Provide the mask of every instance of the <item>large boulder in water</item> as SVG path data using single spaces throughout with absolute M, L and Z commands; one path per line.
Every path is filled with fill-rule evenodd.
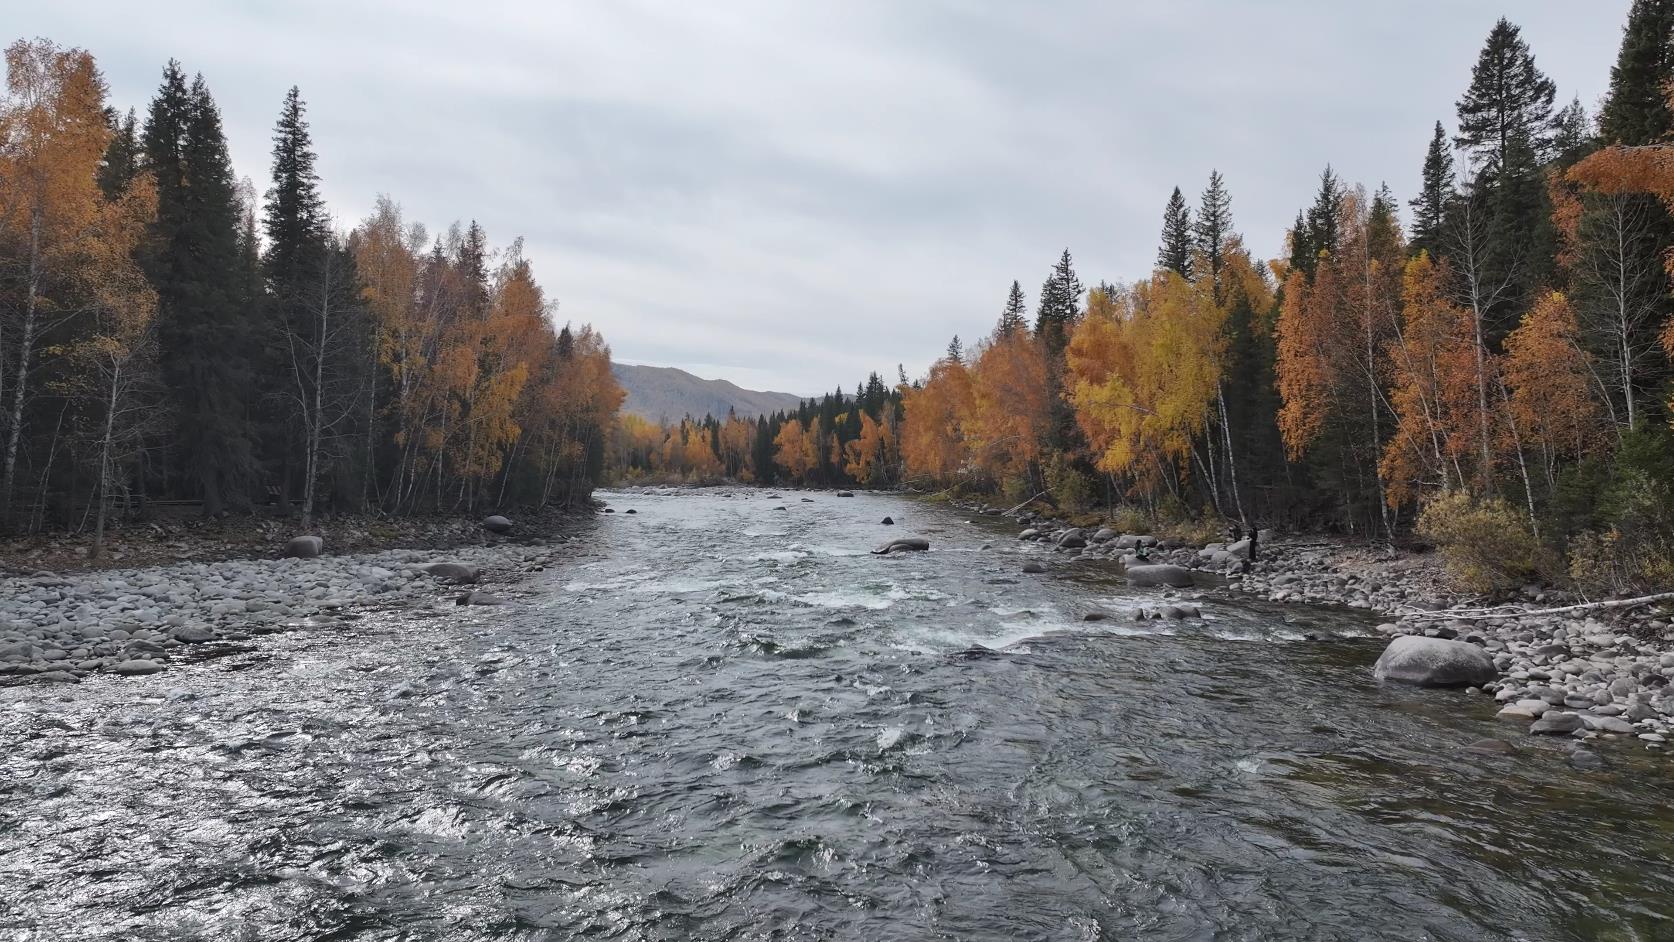
M 873 550 L 873 554 L 885 555 L 900 551 L 926 551 L 930 548 L 928 540 L 921 538 L 901 538 L 881 545 Z
M 477 568 L 468 564 L 452 561 L 440 561 L 425 566 L 423 571 L 444 581 L 455 584 L 472 584 L 478 581 L 479 573 Z
M 1124 573 L 1130 585 L 1142 587 L 1157 587 L 1164 586 L 1180 588 L 1192 587 L 1193 583 L 1191 571 L 1181 566 L 1166 564 L 1151 564 L 1147 565 L 1129 565 Z
M 319 557 L 323 550 L 323 538 L 316 535 L 303 535 L 290 539 L 285 546 L 282 555 L 288 558 L 298 558 L 309 559 Z
M 1378 659 L 1374 667 L 1374 676 L 1381 681 L 1394 681 L 1422 686 L 1449 687 L 1480 685 L 1497 679 L 1498 671 L 1492 659 L 1483 648 L 1464 642 L 1417 636 L 1403 636 L 1394 639 Z
M 491 515 L 483 519 L 481 524 L 483 528 L 493 533 L 502 534 L 510 532 L 513 527 L 512 521 L 501 515 Z
M 1064 532 L 1057 541 L 1057 546 L 1062 549 L 1084 548 L 1088 542 L 1085 531 L 1080 528 L 1073 528 Z

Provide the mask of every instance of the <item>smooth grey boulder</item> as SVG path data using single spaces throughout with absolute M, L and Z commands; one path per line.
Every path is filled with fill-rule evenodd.
M 1193 586 L 1191 571 L 1181 566 L 1167 564 L 1127 566 L 1124 574 L 1130 585 L 1141 587 L 1169 587 L 1184 588 Z
M 1490 656 L 1481 648 L 1471 643 L 1416 636 L 1403 636 L 1394 639 L 1380 656 L 1374 667 L 1374 676 L 1381 681 L 1392 681 L 1430 687 L 1450 687 L 1480 685 L 1495 680 L 1499 673 Z
M 213 630 L 200 626 L 189 625 L 176 628 L 171 635 L 177 641 L 190 644 L 203 643 L 214 640 L 216 636 Z
M 921 538 L 901 538 L 881 545 L 873 550 L 872 554 L 885 555 L 900 551 L 927 551 L 930 547 L 928 540 Z
M 477 568 L 468 564 L 452 561 L 440 561 L 425 566 L 423 571 L 441 580 L 455 584 L 473 584 L 478 581 L 479 573 Z
M 291 539 L 286 544 L 283 551 L 283 556 L 289 558 L 300 558 L 307 559 L 319 557 L 323 550 L 323 538 L 316 535 L 303 535 Z
M 1121 550 L 1126 550 L 1137 549 L 1141 544 L 1139 535 L 1125 534 L 1120 536 L 1116 540 L 1116 549 Z
M 1047 571 L 1045 566 L 1038 562 L 1031 561 L 1024 564 L 1021 571 L 1026 574 L 1041 574 Z
M 501 515 L 491 515 L 483 519 L 481 524 L 483 528 L 493 533 L 500 534 L 508 533 L 513 527 L 512 521 Z
M 165 669 L 165 665 L 146 659 L 134 659 L 118 663 L 108 668 L 111 672 L 126 676 L 136 676 L 154 674 Z
M 1093 543 L 1105 543 L 1116 538 L 1118 534 L 1110 528 L 1101 528 L 1095 532 L 1091 538 Z
M 1531 726 L 1529 731 L 1534 734 L 1557 735 L 1568 735 L 1584 728 L 1584 722 L 1579 714 L 1566 712 L 1549 711 L 1534 722 Z

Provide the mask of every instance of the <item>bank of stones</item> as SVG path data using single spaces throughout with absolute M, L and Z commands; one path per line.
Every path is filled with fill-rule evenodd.
M 1451 591 L 1432 560 L 1320 539 L 1279 539 L 1266 530 L 1257 535 L 1258 558 L 1246 565 L 1248 545 L 1217 543 L 1200 546 L 1105 528 L 1080 528 L 1026 511 L 1012 516 L 1024 527 L 1018 539 L 1039 544 L 1070 559 L 1111 559 L 1125 568 L 1140 565 L 1179 565 L 1226 584 L 1231 590 L 1282 603 L 1334 605 L 1388 617 L 1377 630 L 1391 639 L 1408 635 L 1461 641 L 1480 646 L 1492 660 L 1499 677 L 1468 690 L 1494 698 L 1500 721 L 1525 726 L 1531 734 L 1635 742 L 1659 750 L 1674 737 L 1674 622 L 1654 608 L 1614 613 L 1607 619 L 1597 612 L 1540 613 L 1578 601 L 1533 585 L 1519 592 L 1519 601 L 1492 608 L 1492 617 L 1467 619 L 1432 612 L 1482 605 L 1482 600 Z M 992 506 L 964 505 L 967 510 L 991 516 L 1005 512 Z
M 491 574 L 499 579 L 542 566 L 552 554 L 551 546 L 502 544 L 467 546 L 445 551 L 403 550 L 348 556 L 323 555 L 318 557 L 183 563 L 149 568 L 8 576 L 0 590 L 0 682 L 75 682 L 97 671 L 139 678 L 164 671 L 196 650 L 298 627 L 329 628 L 345 625 L 362 609 L 454 605 L 460 572 Z

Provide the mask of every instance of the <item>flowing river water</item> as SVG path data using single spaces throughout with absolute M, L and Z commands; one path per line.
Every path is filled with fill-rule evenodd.
M 1380 647 L 1364 614 L 1270 606 L 1207 591 L 1201 621 L 1134 622 L 1131 610 L 1158 600 L 1157 590 L 1129 590 L 1104 562 L 1073 563 L 1016 541 L 1010 525 L 892 496 L 692 491 L 603 494 L 618 512 L 592 521 L 502 607 L 370 614 L 345 631 L 302 629 L 152 677 L 0 690 L 0 940 L 473 940 L 664 939 L 1650 940 L 1674 938 L 1674 788 L 1664 759 L 1606 747 L 1607 770 L 1572 770 L 1561 747 L 1491 723 L 1485 697 L 1375 685 L 1368 670 Z M 879 559 L 866 551 L 887 536 L 926 535 L 933 551 Z M 1516 742 L 1514 755 L 1481 754 L 1465 747 L 1494 734 Z M 1047 575 L 1020 574 L 1028 558 L 1048 560 Z

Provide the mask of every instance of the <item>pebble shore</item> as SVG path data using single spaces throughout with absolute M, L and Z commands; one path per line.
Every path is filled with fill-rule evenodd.
M 1637 743 L 1649 750 L 1662 750 L 1674 737 L 1674 625 L 1667 614 L 1653 607 L 1613 612 L 1542 613 L 1580 601 L 1533 586 L 1523 589 L 1521 601 L 1493 605 L 1447 588 L 1438 564 L 1430 557 L 1369 548 L 1339 541 L 1278 538 L 1264 531 L 1257 540 L 1258 558 L 1246 567 L 1245 544 L 1185 545 L 1105 528 L 1081 528 L 1025 512 L 1014 517 L 1024 528 L 1019 538 L 1044 543 L 1069 556 L 1112 559 L 1132 566 L 1138 547 L 1146 547 L 1146 563 L 1179 565 L 1224 581 L 1229 590 L 1277 602 L 1341 606 L 1388 617 L 1377 629 L 1388 637 L 1416 636 L 1478 645 L 1492 660 L 1498 679 L 1467 690 L 1495 699 L 1500 721 L 1525 727 L 1530 734 Z M 991 516 L 1002 514 L 996 507 L 965 504 L 962 508 Z M 1468 610 L 1475 618 L 1439 613 Z M 1588 753 L 1576 753 L 1577 762 L 1591 760 Z
M 96 672 L 133 676 L 161 673 L 182 659 L 210 653 L 219 645 L 249 641 L 253 636 L 298 628 L 331 629 L 345 626 L 371 610 L 502 604 L 498 596 L 473 588 L 480 581 L 503 583 L 544 567 L 553 557 L 553 545 L 497 542 L 437 550 L 394 550 L 357 555 L 185 562 L 155 567 L 7 576 L 0 585 L 0 683 L 75 683 Z

